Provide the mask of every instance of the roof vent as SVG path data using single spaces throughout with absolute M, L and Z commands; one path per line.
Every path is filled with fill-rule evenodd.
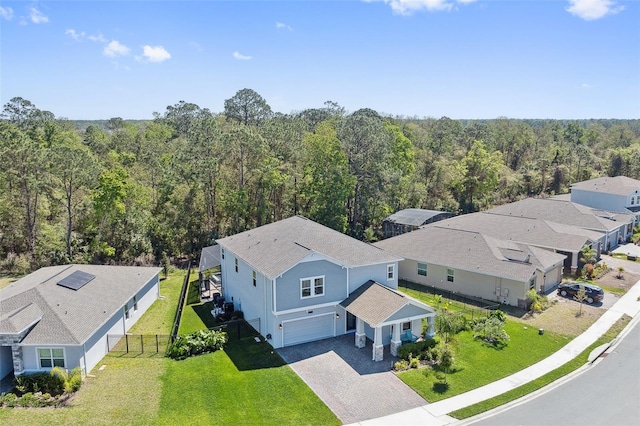
M 63 287 L 77 291 L 96 277 L 95 275 L 90 274 L 80 271 L 74 271 L 73 273 L 59 281 L 57 284 Z

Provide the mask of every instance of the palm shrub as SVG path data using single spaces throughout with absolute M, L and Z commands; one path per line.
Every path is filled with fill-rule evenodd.
M 222 349 L 227 342 L 227 335 L 224 331 L 206 330 L 199 330 L 189 334 L 177 336 L 167 349 L 166 356 L 170 358 L 178 360 L 204 353 L 211 352 Z

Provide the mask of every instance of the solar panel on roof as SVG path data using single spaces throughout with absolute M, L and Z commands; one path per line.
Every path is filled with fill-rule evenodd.
M 96 276 L 91 274 L 80 271 L 74 271 L 73 273 L 66 277 L 60 280 L 57 284 L 63 287 L 68 288 L 74 290 L 78 290 L 89 282 L 93 280 Z

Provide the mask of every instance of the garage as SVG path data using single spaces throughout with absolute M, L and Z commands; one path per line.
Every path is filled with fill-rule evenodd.
M 335 312 L 310 317 L 282 322 L 283 330 L 283 346 L 289 346 L 297 344 L 326 338 L 335 336 Z

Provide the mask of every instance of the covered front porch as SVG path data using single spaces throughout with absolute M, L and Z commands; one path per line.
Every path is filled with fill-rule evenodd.
M 398 349 L 404 342 L 413 341 L 422 335 L 422 320 L 426 318 L 428 325 L 426 336 L 432 338 L 435 334 L 435 309 L 427 305 L 397 291 L 373 281 L 368 281 L 355 291 L 339 305 L 355 318 L 355 346 L 359 348 L 365 348 L 367 337 L 373 341 L 372 356 L 373 361 L 382 361 L 384 357 L 384 346 L 388 344 L 392 355 L 396 357 Z

